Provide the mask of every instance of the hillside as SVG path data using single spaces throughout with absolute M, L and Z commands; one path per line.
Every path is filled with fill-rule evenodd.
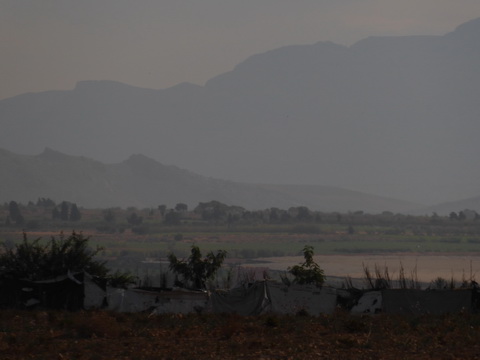
M 327 42 L 283 47 L 249 57 L 231 71 L 215 77 L 202 86 L 185 83 L 163 90 L 144 89 L 110 81 L 82 81 L 72 90 L 25 94 L 0 101 L 0 145 L 10 151 L 25 154 L 39 154 L 47 145 L 65 153 L 80 155 L 110 163 L 118 163 L 137 152 L 163 163 L 173 164 L 206 176 L 250 183 L 327 185 L 428 204 L 432 204 L 477 196 L 480 192 L 480 170 L 475 161 L 478 153 L 480 73 L 480 18 L 459 26 L 449 34 L 434 36 L 370 37 L 348 47 Z
M 432 213 L 436 213 L 444 216 L 449 215 L 452 211 L 457 212 L 466 210 L 470 210 L 480 212 L 480 196 L 448 202 L 438 204 L 420 209 L 412 210 L 411 213 L 415 215 L 431 215 Z
M 419 205 L 402 201 L 380 197 L 333 187 L 307 186 L 267 185 L 241 183 L 205 177 L 174 166 L 165 166 L 143 155 L 132 155 L 127 160 L 113 164 L 106 164 L 84 157 L 69 156 L 47 148 L 41 154 L 34 156 L 19 155 L 5 150 L 0 150 L 0 202 L 7 202 L 13 200 L 22 202 L 35 201 L 40 197 L 50 198 L 56 201 L 68 200 L 84 207 L 108 207 L 117 206 L 156 207 L 161 204 L 172 206 L 182 201 L 192 207 L 201 202 L 215 200 L 231 205 L 243 206 L 248 209 L 262 209 L 273 207 L 287 209 L 292 206 L 307 206 L 313 210 L 334 211 L 352 211 L 361 210 L 374 213 L 385 211 L 404 212 Z

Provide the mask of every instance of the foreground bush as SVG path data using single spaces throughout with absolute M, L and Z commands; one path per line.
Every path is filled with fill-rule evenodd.
M 41 237 L 29 242 L 26 233 L 23 233 L 23 242 L 11 247 L 3 243 L 3 250 L 0 254 L 0 278 L 38 280 L 43 280 L 65 275 L 69 272 L 73 273 L 85 271 L 95 276 L 105 277 L 108 272 L 105 262 L 94 260 L 95 256 L 104 249 L 99 247 L 95 249 L 89 248 L 89 237 L 85 237 L 82 233 L 73 233 L 66 237 L 62 232 L 57 238 L 52 236 L 50 241 L 43 243 Z

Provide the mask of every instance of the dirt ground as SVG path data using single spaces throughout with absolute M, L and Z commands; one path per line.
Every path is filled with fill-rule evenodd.
M 318 359 L 377 359 L 381 360 L 414 359 L 423 360 L 480 359 L 480 314 L 456 314 L 420 317 L 387 315 L 377 316 L 351 316 L 343 312 L 315 317 L 301 315 L 293 316 L 269 314 L 247 317 L 231 314 L 167 314 L 152 317 L 145 313 L 120 313 L 101 311 L 77 312 L 51 311 L 21 311 L 1 310 L 0 315 L 0 360 L 44 359 L 73 360 L 104 360 L 109 359 L 161 360 L 220 359 L 224 360 L 291 359 L 313 360 Z
M 455 281 L 460 282 L 464 279 L 469 280 L 472 278 L 478 282 L 480 278 L 480 255 L 436 255 L 414 254 L 397 254 L 379 255 L 319 255 L 315 256 L 315 260 L 324 270 L 327 277 L 339 277 L 364 278 L 363 265 L 368 266 L 372 273 L 376 264 L 383 270 L 386 266 L 392 279 L 398 278 L 400 268 L 403 266 L 404 271 L 407 278 L 411 276 L 412 272 L 416 270 L 418 280 L 422 282 L 430 282 L 438 277 L 442 277 L 449 280 L 453 277 Z M 285 270 L 289 267 L 303 262 L 303 257 L 299 256 L 297 257 L 284 257 L 257 259 L 261 261 L 253 265 L 244 265 L 249 266 L 267 267 L 273 270 Z

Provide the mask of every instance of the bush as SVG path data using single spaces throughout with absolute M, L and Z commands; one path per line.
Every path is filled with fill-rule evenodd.
M 320 286 L 324 283 L 325 279 L 324 271 L 320 267 L 313 259 L 314 251 L 314 247 L 306 245 L 303 250 L 305 261 L 303 264 L 294 266 L 287 270 L 295 277 L 294 282 L 300 284 L 314 284 Z
M 117 270 L 117 271 L 107 277 L 107 281 L 110 286 L 117 288 L 122 288 L 126 289 L 129 285 L 136 284 L 138 279 L 137 277 L 128 272 L 123 273 Z
M 52 236 L 51 241 L 44 245 L 42 245 L 40 237 L 30 243 L 25 232 L 23 235 L 23 242 L 12 247 L 4 243 L 2 252 L 0 255 L 0 277 L 5 278 L 37 280 L 47 279 L 67 274 L 69 272 L 76 273 L 74 272 L 86 271 L 92 275 L 104 277 L 108 271 L 104 262 L 95 261 L 94 258 L 103 248 L 98 247 L 94 250 L 88 247 L 89 237 L 85 237 L 80 233 L 73 232 L 70 236 L 66 237 L 61 232 L 58 239 Z
M 176 256 L 172 253 L 168 257 L 170 263 L 169 268 L 175 273 L 182 276 L 186 282 L 187 282 L 196 289 L 206 289 L 206 281 L 212 279 L 220 268 L 226 256 L 226 250 L 219 250 L 216 255 L 211 251 L 206 257 L 202 259 L 202 255 L 198 246 L 193 245 L 191 249 L 191 254 L 187 260 L 178 260 Z

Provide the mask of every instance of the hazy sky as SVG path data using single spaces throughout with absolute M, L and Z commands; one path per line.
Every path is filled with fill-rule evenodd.
M 480 16 L 480 0 L 240 0 L 7 0 L 0 0 L 0 99 L 26 92 L 59 89 L 72 89 L 78 80 L 115 80 L 142 87 L 165 88 L 186 81 L 202 85 L 209 78 L 229 70 L 250 55 L 286 45 L 307 44 L 329 40 L 346 46 L 370 35 L 440 35 L 452 31 L 457 25 Z

